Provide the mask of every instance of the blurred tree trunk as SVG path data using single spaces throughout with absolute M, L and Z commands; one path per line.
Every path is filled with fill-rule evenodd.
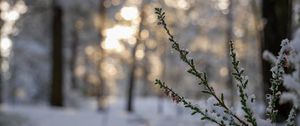
M 280 49 L 280 46 L 282 39 L 289 38 L 290 38 L 291 34 L 292 8 L 292 0 L 263 0 L 262 3 L 262 16 L 265 22 L 263 32 L 261 47 L 261 52 L 265 51 L 263 50 L 268 50 L 272 53 L 277 55 Z M 270 80 L 271 76 L 270 67 L 271 69 L 270 63 L 262 59 L 263 83 L 264 81 L 264 92 L 266 93 L 270 93 L 269 89 L 270 87 Z M 284 104 L 278 106 L 279 113 L 278 116 L 278 121 L 282 121 L 288 117 L 289 111 L 289 107 L 291 107 L 291 104 Z M 283 86 L 282 88 L 281 86 L 280 91 L 284 90 Z
M 72 89 L 78 89 L 78 86 L 76 76 L 75 70 L 76 68 L 76 62 L 78 54 L 77 52 L 78 52 L 79 39 L 78 32 L 80 29 L 78 22 L 76 22 L 73 27 L 72 33 L 71 33 L 73 40 L 73 44 L 72 42 L 71 49 L 72 55 L 70 60 L 70 64 L 71 78 L 71 85 Z
M 159 49 L 161 52 L 160 58 L 162 62 L 162 67 L 161 76 L 162 80 L 167 80 L 166 74 L 167 70 L 166 72 L 167 60 L 167 52 L 168 44 L 170 43 L 163 42 Z M 158 90 L 157 95 L 157 99 L 158 97 L 157 101 L 158 105 L 157 103 L 157 113 L 159 114 L 163 114 L 164 112 L 163 104 L 164 102 L 164 93 L 162 91 Z M 157 45 L 161 44 L 158 42 L 162 42 L 164 40 L 160 37 L 158 37 L 156 45 L 157 43 Z
M 149 76 L 150 69 L 149 71 L 150 65 L 148 57 L 149 50 L 145 42 L 143 43 L 144 49 L 144 55 L 142 63 L 143 71 L 143 81 L 142 92 L 142 96 L 147 96 L 151 94 L 151 90 L 150 83 L 151 83 L 148 78 Z
M 55 3 L 55 1 L 53 1 L 53 8 L 52 31 L 52 80 L 50 96 L 50 104 L 53 106 L 63 106 L 63 77 L 64 73 L 63 64 L 63 21 L 63 15 L 62 8 Z
M 99 18 L 100 22 L 98 32 L 99 30 L 99 36 L 100 44 L 99 49 L 101 56 L 98 61 L 98 65 L 97 63 L 98 69 L 98 75 L 100 82 L 100 84 L 98 84 L 97 94 L 98 110 L 105 110 L 105 96 L 107 91 L 106 88 L 106 81 L 104 77 L 103 76 L 103 70 L 102 65 L 105 60 L 106 54 L 106 53 L 102 46 L 101 47 L 101 42 L 103 42 L 104 38 L 103 31 L 105 27 L 105 23 L 106 9 L 104 5 L 105 0 L 100 0 L 99 7 Z
M 90 83 L 88 79 L 89 75 L 89 70 L 86 70 L 84 73 L 82 80 L 83 78 L 83 83 L 87 86 L 82 86 L 84 87 L 83 90 L 84 94 L 88 96 L 94 96 L 94 91 L 95 87 Z M 86 69 L 88 68 L 86 67 L 90 65 L 89 59 L 87 54 L 85 54 L 84 57 L 84 64 Z
M 141 12 L 140 16 L 141 20 L 139 24 L 138 30 L 137 34 L 136 39 L 137 40 L 133 48 L 131 53 L 132 61 L 131 66 L 129 72 L 128 86 L 127 95 L 128 96 L 127 100 L 127 111 L 129 112 L 133 112 L 133 103 L 134 97 L 133 99 L 135 85 L 136 81 L 136 71 L 137 65 L 136 52 L 141 42 L 141 33 L 143 24 L 145 17 L 145 12 L 144 7 L 145 9 L 145 5 L 144 0 L 141 5 Z
M 254 27 L 256 46 L 259 49 L 257 50 L 261 50 L 261 42 L 263 31 L 262 25 L 263 23 L 261 9 L 259 1 L 253 0 L 250 3 L 251 9 L 253 16 Z M 256 101 L 263 102 L 265 98 L 264 95 L 264 90 L 261 85 L 263 83 L 262 78 L 262 73 L 258 73 L 258 84 L 255 85 L 256 97 Z M 260 52 L 255 55 L 259 58 L 257 59 L 260 60 L 262 56 L 261 52 Z M 262 64 L 256 64 L 259 70 L 263 69 L 262 68 Z
M 226 36 L 226 40 L 227 58 L 227 62 L 228 76 L 226 82 L 228 88 L 231 93 L 229 98 L 231 106 L 232 105 L 234 104 L 235 89 L 235 87 L 233 83 L 233 79 L 231 75 L 232 71 L 231 58 L 229 52 L 230 52 L 229 41 L 233 41 L 234 36 L 233 35 L 233 30 L 234 24 L 233 26 L 234 21 L 233 16 L 233 8 L 234 0 L 229 0 L 228 13 L 226 16 L 227 23 Z
M 1 68 L 2 64 L 2 59 L 3 61 L 2 56 L 2 52 L 1 54 L 2 48 L 0 43 L 0 104 L 3 103 L 3 83 L 2 79 L 3 81 L 2 76 L 2 66 Z M 4 22 L 0 16 L 0 29 L 1 30 L 4 24 Z M 0 30 L 0 40 L 2 39 L 2 33 Z M 2 0 L 0 0 L 0 5 L 1 7 Z M 1 8 L 0 10 L 0 15 L 2 14 Z

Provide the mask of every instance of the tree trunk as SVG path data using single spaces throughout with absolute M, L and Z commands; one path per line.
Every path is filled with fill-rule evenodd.
M 140 13 L 141 20 L 139 26 L 139 27 L 136 38 L 136 43 L 133 48 L 131 54 L 132 58 L 132 62 L 129 74 L 128 86 L 127 97 L 128 95 L 127 107 L 127 111 L 129 112 L 133 112 L 133 103 L 134 97 L 133 99 L 135 85 L 136 81 L 136 75 L 135 77 L 137 65 L 136 53 L 137 49 L 141 42 L 140 38 L 141 38 L 140 34 L 141 34 L 143 22 L 144 22 L 145 14 L 144 10 L 145 6 L 145 4 L 143 0 L 141 7 L 141 15 Z
M 168 44 L 170 43 L 163 42 L 162 44 L 162 48 L 163 47 L 161 51 L 162 51 L 161 54 L 160 58 L 162 62 L 162 73 L 160 78 L 162 78 L 162 80 L 167 80 L 166 74 L 167 70 L 166 71 L 167 61 L 167 52 Z M 163 108 L 164 100 L 164 94 L 163 92 L 159 90 L 157 94 L 157 113 L 159 114 L 163 114 L 164 112 L 164 106 Z M 158 42 L 164 41 L 160 38 L 162 37 L 158 37 L 157 45 L 158 44 L 160 43 Z
M 62 107 L 63 105 L 63 77 L 64 73 L 63 66 L 63 28 L 62 30 L 63 24 L 63 15 L 62 8 L 56 5 L 54 1 L 53 8 L 53 12 L 52 31 L 52 78 L 50 102 L 51 105 L 54 106 Z
M 141 91 L 142 89 L 142 96 L 147 96 L 151 94 L 151 87 L 150 85 L 151 83 L 148 78 L 150 73 L 149 67 L 150 65 L 148 57 L 148 54 L 149 50 L 145 42 L 143 43 L 144 49 L 145 55 L 144 55 L 142 63 L 143 65 L 142 64 L 143 70 L 143 85 Z
M 106 81 L 102 74 L 102 65 L 105 60 L 106 54 L 106 53 L 102 46 L 101 47 L 101 43 L 104 39 L 103 30 L 105 27 L 105 23 L 106 9 L 104 5 L 105 0 L 100 0 L 99 9 L 99 18 L 100 22 L 98 32 L 99 30 L 99 37 L 100 43 L 99 50 L 101 54 L 101 56 L 99 60 L 97 65 L 98 67 L 98 75 L 100 82 L 100 84 L 98 84 L 97 94 L 98 110 L 102 111 L 105 110 L 105 102 L 106 88 Z
M 2 73 L 2 66 L 1 68 L 2 64 L 2 59 L 3 61 L 1 50 L 2 52 L 2 48 L 0 43 L 0 104 L 4 103 L 3 102 L 3 88 Z M 0 18 L 0 30 L 2 29 L 2 28 L 4 24 L 4 20 L 3 22 L 2 18 Z M 1 31 L 0 32 L 0 41 L 2 39 L 2 35 Z M 0 10 L 0 16 L 2 13 L 1 8 Z M 2 0 L 0 0 L 0 5 L 2 2 Z
M 73 42 L 71 46 L 71 50 L 72 54 L 70 61 L 70 65 L 71 77 L 71 85 L 72 89 L 78 89 L 78 86 L 75 72 L 76 66 L 76 62 L 78 54 L 77 52 L 78 52 L 79 39 L 78 32 L 79 29 L 81 29 L 75 26 L 78 24 L 74 24 L 72 34 Z
M 226 16 L 227 24 L 226 34 L 226 38 L 227 60 L 228 77 L 226 81 L 227 86 L 229 90 L 232 94 L 230 94 L 231 96 L 229 97 L 230 103 L 232 106 L 234 103 L 235 89 L 234 82 L 233 84 L 233 79 L 231 75 L 232 71 L 231 58 L 229 53 L 230 51 L 229 43 L 230 41 L 234 41 L 233 38 L 233 21 L 234 23 L 233 14 L 233 4 L 234 4 L 233 0 L 229 0 L 228 13 Z
M 292 0 L 263 0 L 262 3 L 262 16 L 265 21 L 263 32 L 261 47 L 261 51 L 262 53 L 265 49 L 277 55 L 280 49 L 280 46 L 282 39 L 289 38 L 291 35 L 292 5 Z M 270 93 L 270 80 L 271 76 L 270 67 L 271 69 L 270 63 L 262 59 L 263 83 L 264 81 L 264 92 L 266 93 Z M 288 116 L 291 104 L 284 104 L 278 106 L 279 113 L 278 116 L 278 121 L 282 121 L 286 119 Z M 284 89 L 282 86 L 280 89 L 282 92 Z

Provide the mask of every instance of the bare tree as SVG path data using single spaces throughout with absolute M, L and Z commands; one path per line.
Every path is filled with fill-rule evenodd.
M 149 49 L 146 43 L 145 42 L 143 43 L 144 49 L 144 56 L 142 62 L 143 75 L 142 77 L 143 81 L 142 92 L 142 96 L 146 96 L 150 94 L 151 92 L 151 90 L 149 89 L 151 89 L 150 85 L 151 83 L 148 78 L 150 73 L 150 69 L 149 71 L 150 67 L 148 66 L 150 66 L 148 57 Z
M 0 66 L 0 105 L 2 102 L 3 104 L 3 100 L 2 96 L 4 95 L 2 95 L 3 91 L 2 92 L 3 87 L 2 78 L 2 70 Z M 1 47 L 1 43 L 0 46 L 0 65 L 1 67 L 2 65 L 2 58 Z M 4 22 L 2 18 L 0 18 L 0 29 L 1 30 L 2 29 L 3 23 L 4 25 Z M 2 33 L 0 32 L 0 41 L 2 37 L 1 38 Z M 0 16 L 2 13 L 1 8 L 0 10 Z M 0 0 L 0 5 L 2 2 L 2 0 Z
M 226 16 L 227 25 L 226 34 L 226 41 L 227 57 L 227 65 L 228 73 L 231 74 L 232 72 L 231 58 L 229 53 L 230 51 L 229 43 L 227 42 L 232 41 L 233 41 L 233 26 L 234 20 L 233 18 L 234 0 L 229 0 L 228 13 Z M 234 86 L 235 87 L 233 83 L 233 79 L 232 76 L 229 75 L 226 82 L 227 86 L 232 94 L 231 93 L 230 100 L 231 105 L 232 105 L 234 101 L 234 96 L 235 96 L 234 94 L 235 90 Z
M 61 7 L 57 4 L 55 0 L 53 0 L 52 11 L 53 11 L 52 26 L 52 80 L 50 96 L 50 104 L 53 106 L 63 106 L 63 77 L 64 73 L 63 60 L 63 12 Z
M 139 44 L 140 46 L 141 40 L 141 34 L 143 27 L 143 23 L 145 19 L 145 9 L 144 11 L 145 6 L 145 2 L 143 1 L 141 5 L 141 15 L 140 13 L 141 20 L 139 24 L 136 40 L 137 40 L 133 48 L 131 53 L 132 61 L 129 73 L 128 86 L 127 94 L 128 98 L 127 105 L 127 111 L 129 112 L 133 112 L 133 103 L 134 97 L 133 99 L 135 85 L 136 81 L 136 75 L 137 61 L 136 54 Z
M 73 89 L 77 89 L 78 87 L 75 71 L 76 67 L 76 62 L 78 54 L 79 38 L 78 31 L 81 29 L 78 21 L 74 24 L 73 29 L 71 35 L 73 39 L 71 47 L 72 57 L 71 55 L 70 63 L 71 79 L 71 86 Z
M 105 108 L 105 97 L 106 93 L 104 92 L 107 92 L 106 87 L 106 81 L 102 74 L 103 72 L 102 65 L 105 60 L 106 54 L 106 53 L 102 46 L 100 44 L 99 49 L 101 56 L 98 61 L 98 65 L 97 63 L 98 69 L 98 77 L 100 81 L 100 84 L 97 85 L 97 96 L 98 106 L 98 110 L 104 110 Z M 103 30 L 105 27 L 105 23 L 106 9 L 104 5 L 105 0 L 100 0 L 99 7 L 99 18 L 100 22 L 98 32 L 99 30 L 99 40 L 102 41 L 104 39 Z

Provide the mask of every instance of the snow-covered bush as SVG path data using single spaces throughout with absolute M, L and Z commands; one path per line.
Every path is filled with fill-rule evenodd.
M 297 108 L 299 111 L 300 99 L 300 29 L 298 29 L 294 36 L 294 38 L 289 44 L 288 40 L 284 40 L 287 46 L 283 46 L 281 50 L 286 50 L 289 55 L 284 57 L 286 61 L 287 62 L 283 65 L 286 67 L 293 70 L 292 71 L 291 73 L 286 73 L 282 75 L 283 82 L 282 83 L 283 85 L 288 91 L 282 93 L 280 97 L 280 103 L 284 103 L 285 102 L 290 101 L 293 103 L 293 107 L 290 113 L 290 118 L 293 119 L 292 115 L 293 116 L 295 116 Z M 265 50 L 264 54 L 264 58 L 268 60 L 272 63 L 274 64 L 281 57 L 276 58 L 273 54 Z M 283 52 L 279 52 L 279 56 L 281 53 Z
M 161 8 L 155 8 L 155 12 L 157 16 L 158 20 L 158 25 L 162 26 L 166 32 L 168 36 L 173 49 L 177 51 L 182 61 L 187 64 L 189 68 L 187 71 L 198 79 L 198 85 L 203 86 L 204 88 L 203 93 L 210 96 L 207 100 L 205 105 L 201 107 L 188 101 L 183 97 L 178 94 L 164 83 L 163 81 L 157 79 L 154 83 L 160 86 L 160 87 L 167 96 L 171 97 L 174 102 L 178 103 L 182 103 L 184 107 L 189 109 L 192 111 L 192 115 L 200 114 L 202 120 L 207 120 L 218 125 L 223 126 L 233 125 L 234 126 L 271 126 L 276 125 L 274 122 L 278 113 L 276 107 L 276 102 L 280 98 L 281 94 L 279 90 L 279 86 L 281 86 L 286 79 L 287 75 L 285 75 L 284 67 L 288 65 L 287 57 L 290 57 L 292 48 L 288 40 L 283 40 L 281 45 L 282 47 L 277 58 L 274 56 L 270 58 L 274 61 L 274 67 L 270 70 L 272 71 L 271 88 L 271 94 L 267 95 L 268 105 L 266 109 L 266 119 L 259 117 L 257 113 L 253 110 L 255 99 L 254 95 L 249 94 L 247 87 L 248 81 L 248 77 L 244 73 L 244 69 L 239 66 L 240 62 L 237 58 L 233 42 L 230 42 L 230 55 L 232 59 L 233 72 L 232 74 L 235 79 L 239 97 L 240 97 L 241 109 L 244 113 L 239 114 L 232 109 L 232 107 L 228 106 L 225 102 L 223 94 L 219 95 L 215 92 L 214 88 L 208 84 L 207 74 L 205 72 L 201 72 L 197 70 L 192 58 L 188 57 L 189 51 L 182 49 L 178 42 L 176 41 L 174 36 L 171 33 L 165 21 L 165 12 L 163 12 Z M 295 109 L 292 109 L 289 117 L 286 124 L 288 126 L 295 126 Z M 299 78 L 299 70 L 297 74 Z M 299 66 L 299 60 L 298 63 L 298 68 Z
M 288 92 L 283 92 L 280 100 L 282 101 L 280 102 L 286 102 L 284 101 L 291 100 L 293 103 L 295 108 L 299 109 L 300 101 L 299 102 L 300 98 L 300 29 L 296 32 L 295 37 L 291 42 L 290 44 L 291 48 L 291 54 L 288 58 L 287 56 L 288 64 L 288 66 L 293 68 L 293 72 L 289 74 L 284 74 L 283 77 L 283 84 L 288 90 Z

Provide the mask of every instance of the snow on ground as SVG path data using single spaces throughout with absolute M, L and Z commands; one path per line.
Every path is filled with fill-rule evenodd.
M 91 100 L 85 105 L 88 105 L 80 109 L 62 108 L 52 108 L 45 106 L 39 105 L 41 106 L 8 105 L 4 105 L 2 109 L 5 113 L 15 114 L 23 117 L 27 119 L 27 121 L 23 122 L 22 126 L 26 123 L 26 126 L 194 126 L 205 125 L 200 120 L 199 116 L 191 116 L 189 112 L 185 110 L 180 106 L 173 103 L 168 100 L 159 101 L 158 99 L 154 98 L 137 98 L 135 101 L 135 112 L 131 114 L 124 111 L 125 109 L 125 99 L 120 99 L 114 100 L 114 102 L 108 106 L 108 110 L 104 112 L 97 112 L 95 106 L 95 102 Z M 158 104 L 162 104 L 163 112 L 159 114 L 158 111 Z

